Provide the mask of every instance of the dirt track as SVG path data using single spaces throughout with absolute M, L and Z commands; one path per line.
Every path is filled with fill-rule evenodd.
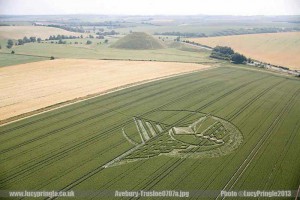
M 7 119 L 25 113 L 40 109 L 55 104 L 91 94 L 99 93 L 129 84 L 185 72 L 208 68 L 209 66 L 187 63 L 154 62 L 134 61 L 114 61 L 75 59 L 60 59 L 52 61 L 43 61 L 0 68 L 0 120 Z

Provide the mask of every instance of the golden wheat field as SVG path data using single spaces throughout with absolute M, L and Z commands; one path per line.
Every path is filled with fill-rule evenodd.
M 258 34 L 246 35 L 224 36 L 219 37 L 197 38 L 192 38 L 188 40 L 192 41 L 213 47 L 218 45 L 225 46 L 229 46 L 248 57 L 269 63 L 288 67 L 292 69 L 300 69 L 300 32 L 288 32 L 286 33 L 274 33 Z
M 79 59 L 58 59 L 18 65 L 0 68 L 0 103 L 0 120 L 6 119 L 15 116 L 62 102 L 91 94 L 100 93 L 129 84 L 160 78 L 181 73 L 208 68 L 209 66 L 199 65 L 201 64 L 162 62 L 127 61 L 92 60 Z

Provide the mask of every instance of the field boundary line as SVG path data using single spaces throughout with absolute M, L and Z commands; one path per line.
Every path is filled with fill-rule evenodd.
M 46 58 L 50 59 L 51 57 L 52 56 L 48 56 L 34 55 L 26 54 L 18 53 L 14 53 L 14 54 L 6 52 L 0 52 L 0 54 L 16 55 L 26 56 L 35 57 Z M 5 67 L 7 66 L 2 66 Z M 9 67 L 8 65 L 7 67 Z
M 132 87 L 141 85 L 169 78 L 177 77 L 178 76 L 185 75 L 207 70 L 219 68 L 220 67 L 214 66 L 202 69 L 194 70 L 187 72 L 183 72 L 175 74 L 151 79 L 147 79 L 142 81 L 139 81 L 134 83 L 126 84 L 122 86 L 113 88 L 99 93 L 89 94 L 84 96 L 69 100 L 61 102 L 56 104 L 50 105 L 46 107 L 32 111 L 3 120 L 0 120 L 0 127 L 25 119 L 45 113 L 51 111 L 71 105 L 77 103 L 92 99 L 108 94 L 130 88 Z

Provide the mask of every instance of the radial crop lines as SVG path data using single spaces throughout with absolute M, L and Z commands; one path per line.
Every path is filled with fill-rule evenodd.
M 200 92 L 206 89 L 211 89 L 211 87 L 213 87 L 217 85 L 219 86 L 222 83 L 212 83 L 210 84 L 209 84 L 199 88 L 197 88 L 190 93 L 186 93 L 186 94 L 176 98 L 176 99 L 173 100 L 156 108 L 155 111 L 158 111 L 165 107 L 178 102 L 186 100 L 189 96 L 193 96 L 196 92 Z M 141 115 L 142 116 L 144 116 L 149 114 L 149 112 L 146 112 Z M 195 105 L 191 103 L 190 105 L 187 105 L 187 107 L 191 107 Z M 235 79 L 239 79 L 244 77 L 245 76 L 240 76 L 242 77 L 232 78 Z M 203 103 L 197 99 L 197 102 L 195 103 Z M 220 88 L 220 92 L 221 91 L 224 89 Z M 203 97 L 204 99 L 206 98 L 204 97 Z M 152 110 L 151 112 L 153 112 Z
M 220 82 L 215 82 L 202 86 L 199 88 L 198 87 L 191 91 L 192 92 L 185 93 L 185 94 L 180 96 L 173 100 L 169 101 L 166 103 L 161 105 L 154 110 L 151 110 L 151 112 L 157 111 L 161 109 L 162 108 L 177 102 L 182 101 L 187 97 L 194 94 L 195 92 L 199 92 L 205 89 L 208 89 L 213 86 L 219 85 L 222 83 Z M 142 116 L 149 114 L 149 112 L 146 112 L 141 115 Z M 206 79 L 206 78 L 202 79 L 200 80 L 202 81 Z M 223 74 L 226 74 L 231 73 L 229 72 L 225 73 Z M 217 74 L 216 76 L 218 76 Z M 238 78 L 240 78 L 239 76 Z
M 237 156 L 235 155 L 231 155 L 231 157 L 227 159 L 227 161 L 222 163 L 222 164 L 218 167 L 222 169 L 218 172 L 218 174 L 213 177 L 215 178 L 210 178 L 214 175 L 212 174 L 209 179 L 210 181 L 206 188 L 205 189 L 206 191 L 208 187 L 214 182 L 217 177 L 219 177 L 219 176 L 230 162 L 232 161 L 233 157 Z M 268 119 L 266 118 L 262 118 L 264 119 L 259 122 L 261 123 L 257 125 L 256 128 L 259 129 L 259 127 Z M 279 102 L 277 102 L 276 105 L 277 106 L 281 103 Z M 264 104 L 259 104 L 258 108 L 259 107 L 260 107 Z M 270 112 L 275 112 L 275 109 L 274 109 Z M 247 141 L 246 142 L 247 144 Z
M 209 102 L 197 109 L 194 111 L 198 111 L 198 112 L 219 101 L 223 98 L 229 95 L 230 95 L 235 92 L 246 86 L 255 82 L 256 81 L 262 80 L 262 79 L 266 77 L 261 77 L 255 80 L 249 81 L 243 84 L 232 89 L 224 94 L 221 95 L 213 100 Z M 180 119 L 174 124 L 178 124 L 185 120 L 184 119 Z
M 239 100 L 240 98 L 246 96 L 244 95 L 253 91 L 254 92 L 257 88 L 258 87 L 254 86 L 249 89 L 244 89 L 246 90 L 240 93 L 236 95 L 238 96 L 234 96 L 234 99 L 229 101 L 229 104 L 232 104 Z M 222 106 L 224 105 L 219 105 L 218 107 L 211 111 L 210 112 L 210 113 L 219 112 L 223 109 L 227 107 Z M 268 78 L 264 79 L 264 81 L 266 81 L 272 77 L 266 77 Z M 232 111 L 232 113 L 235 113 L 235 111 Z
M 64 158 L 70 154 L 72 152 L 82 149 L 89 144 L 94 143 L 105 135 L 106 135 L 114 131 L 118 130 L 127 123 L 131 122 L 128 120 L 126 123 L 120 124 L 117 126 L 109 129 L 101 134 L 92 137 L 87 140 L 85 140 L 80 143 L 73 146 L 48 157 L 39 162 L 27 167 L 27 168 L 21 170 L 16 172 L 8 177 L 1 180 L 0 184 L 3 184 L 19 176 L 25 175 L 26 172 L 31 172 L 29 171 L 35 172 L 36 168 L 40 167 L 43 168 L 48 165 L 59 159 L 59 160 Z M 122 144 L 125 139 L 124 137 L 124 139 L 118 144 Z
M 274 88 L 276 87 L 271 86 L 269 87 L 264 90 L 259 94 L 254 97 L 253 98 L 253 99 L 249 101 L 253 103 L 254 101 L 252 100 L 255 99 L 256 101 L 259 97 L 263 96 L 261 95 L 264 94 L 272 88 L 270 87 Z M 245 108 L 250 106 L 252 104 L 248 103 L 247 102 L 246 106 L 243 106 L 242 109 L 246 109 Z M 232 111 L 236 113 L 235 114 L 240 112 L 241 109 L 238 109 L 238 108 L 234 111 Z M 276 86 L 280 84 L 282 82 L 278 82 L 276 85 Z
M 231 190 L 239 179 L 243 174 L 257 154 L 265 142 L 270 136 L 273 132 L 272 131 L 277 125 L 280 121 L 283 114 L 291 108 L 291 103 L 295 103 L 294 101 L 299 92 L 299 90 L 297 90 L 285 105 L 271 125 L 270 125 L 268 129 L 259 140 L 255 147 L 254 147 L 250 153 L 235 173 L 227 183 L 222 190 L 226 190 L 227 191 Z M 220 196 L 220 195 L 216 198 L 218 199 Z M 221 198 L 224 199 L 225 197 Z
M 160 182 L 163 178 L 162 176 L 162 178 L 157 181 Z M 175 125 L 177 123 L 176 121 Z M 185 116 L 185 118 L 186 118 L 186 117 Z
M 281 157 L 282 157 L 282 158 L 280 162 L 279 161 L 280 166 L 278 170 L 281 168 L 283 161 L 286 156 L 291 148 L 291 145 L 289 145 L 293 142 L 297 141 L 298 140 L 294 140 L 297 135 L 298 132 L 299 134 L 300 130 L 300 120 L 299 119 L 297 125 L 296 125 L 294 130 L 294 134 L 290 141 L 291 141 L 288 145 L 287 143 L 288 147 L 286 151 L 285 149 L 284 155 L 283 153 Z M 268 187 L 271 188 L 272 188 L 273 184 L 274 184 L 274 180 L 276 180 L 276 177 L 280 174 L 273 173 L 275 177 L 273 178 L 273 182 L 269 183 L 272 184 Z M 276 167 L 275 165 L 273 170 L 276 171 Z M 278 162 L 276 162 L 276 165 L 278 165 Z M 268 181 L 266 184 L 266 188 L 267 186 Z
M 250 106 L 257 100 L 263 96 L 267 93 L 272 89 L 276 87 L 285 81 L 286 80 L 281 80 L 283 81 L 280 81 L 276 83 L 275 84 L 270 86 L 248 101 L 242 108 L 237 111 L 239 112 L 231 113 L 228 117 L 229 121 L 231 121 L 235 119 L 237 117 L 246 109 Z
M 263 188 L 263 189 L 267 189 L 268 184 L 270 181 L 272 177 L 272 176 L 278 165 L 282 163 L 282 161 L 286 155 L 291 146 L 290 144 L 293 142 L 295 137 L 296 137 L 298 129 L 300 128 L 300 121 L 299 119 L 296 125 L 295 123 L 295 126 L 293 130 L 290 134 L 284 145 L 284 148 L 280 153 L 277 159 L 276 160 L 275 164 L 270 172 L 270 173 L 266 182 Z M 262 152 L 258 158 L 259 159 L 261 159 L 262 155 L 264 155 L 265 152 L 269 146 L 273 138 L 272 138 L 266 146 L 266 147 Z M 284 118 L 282 123 L 287 119 L 285 118 Z M 255 166 L 258 164 L 256 163 L 253 165 Z
M 293 96 L 290 100 L 282 110 L 275 120 L 271 125 L 267 131 L 266 134 L 267 134 L 265 138 L 262 142 L 260 139 L 261 144 L 253 156 L 249 161 L 249 162 L 238 177 L 230 187 L 229 189 L 231 189 L 233 188 L 235 184 L 239 179 L 247 168 L 251 163 L 251 162 L 257 154 L 258 152 L 273 132 L 272 132 L 278 125 L 280 121 L 282 116 L 293 106 L 295 102 L 294 100 L 298 94 L 300 90 L 296 92 L 295 93 Z
M 98 173 L 104 169 L 106 168 L 102 167 L 105 165 L 101 165 L 103 166 L 100 166 L 93 170 L 89 172 L 83 176 L 69 184 L 67 186 L 60 190 L 61 191 L 67 191 L 73 188 L 89 178 L 93 176 Z M 55 198 L 46 198 L 49 199 L 55 199 L 58 197 L 53 197 Z
M 149 190 L 150 190 L 157 184 L 161 181 L 167 176 L 174 170 L 184 162 L 189 156 L 185 156 L 187 157 L 181 158 L 176 160 L 175 163 L 165 169 L 160 173 L 153 178 L 149 180 L 145 185 L 142 189 L 139 190 L 143 190 L 147 188 Z M 136 187 L 132 189 L 134 190 Z M 140 197 L 137 198 L 140 199 Z M 132 199 L 134 198 L 129 198 Z M 190 149 L 189 151 L 191 151 Z
M 227 161 L 222 163 L 220 167 L 222 167 L 218 174 L 213 177 L 215 178 L 210 178 L 211 180 L 209 184 L 207 185 L 206 190 L 213 182 L 218 177 L 219 177 L 228 164 L 232 161 L 232 156 L 236 156 L 234 155 L 235 154 L 231 155 L 231 157 L 227 159 Z M 263 118 L 262 119 L 264 120 L 260 120 L 259 124 L 248 134 L 251 135 L 251 133 L 256 131 L 260 129 L 263 124 L 267 121 L 267 117 Z M 276 109 L 274 109 L 280 106 L 280 101 L 278 101 L 274 107 L 275 108 L 270 112 L 272 113 L 268 113 L 271 115 L 271 114 L 275 113 Z M 263 106 L 263 104 L 261 104 L 257 107 L 259 107 Z M 248 140 L 243 144 L 245 145 L 248 141 Z M 252 135 L 251 138 L 253 135 L 252 133 Z

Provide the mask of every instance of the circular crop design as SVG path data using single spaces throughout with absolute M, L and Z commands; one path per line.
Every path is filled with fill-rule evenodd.
M 162 155 L 195 158 L 202 158 L 223 156 L 232 152 L 240 145 L 243 139 L 242 135 L 238 128 L 229 122 L 216 116 L 199 112 L 178 110 L 164 110 L 151 113 L 144 117 L 134 117 L 131 123 L 122 128 L 122 133 L 128 141 L 136 146 L 124 155 L 121 162 L 128 162 L 152 157 Z

